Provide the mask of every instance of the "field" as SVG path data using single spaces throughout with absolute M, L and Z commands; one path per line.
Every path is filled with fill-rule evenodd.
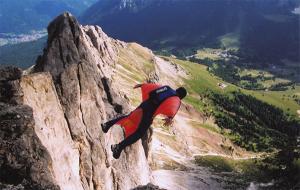
M 204 49 L 198 50 L 197 51 L 196 55 L 194 56 L 198 59 L 209 59 L 213 61 L 217 61 L 222 59 L 216 54 L 222 50 L 217 49 L 205 48 Z
M 224 46 L 227 49 L 231 49 L 238 50 L 240 45 L 239 37 L 240 39 L 240 37 L 238 33 L 228 33 L 224 35 L 219 37 L 219 39 L 223 48 Z
M 297 110 L 300 110 L 300 105 L 292 98 L 295 94 L 298 98 L 300 91 L 300 86 L 296 84 L 295 89 L 288 88 L 290 89 L 283 91 L 276 91 L 254 90 L 249 90 L 243 89 L 235 85 L 225 82 L 221 79 L 208 71 L 207 66 L 187 61 L 180 60 L 168 57 L 164 57 L 162 58 L 167 59 L 174 63 L 178 64 L 185 68 L 191 75 L 190 79 L 186 80 L 188 90 L 190 95 L 187 99 L 188 103 L 193 105 L 200 110 L 203 109 L 203 103 L 199 101 L 199 94 L 203 93 L 209 89 L 219 93 L 225 94 L 229 94 L 234 91 L 240 91 L 246 94 L 252 95 L 260 100 L 275 106 L 282 109 L 288 113 L 294 115 L 296 118 Z M 221 89 L 217 84 L 222 83 L 229 85 L 225 89 Z

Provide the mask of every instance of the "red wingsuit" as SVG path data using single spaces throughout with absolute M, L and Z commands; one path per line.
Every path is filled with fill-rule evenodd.
M 132 112 L 128 115 L 117 122 L 116 123 L 123 127 L 123 128 L 125 132 L 125 138 L 126 138 L 135 133 L 139 127 L 140 126 L 143 115 L 143 114 L 147 114 L 147 109 L 143 109 L 142 106 L 140 106 L 137 108 Z M 150 117 L 152 118 L 147 118 L 144 120 L 151 122 L 150 126 L 155 116 L 161 114 L 170 118 L 173 118 L 176 114 L 180 108 L 181 102 L 180 98 L 176 96 L 172 96 L 163 101 L 152 115 L 145 117 Z M 143 103 L 141 105 L 149 99 L 149 94 L 150 92 L 159 88 L 162 87 L 161 85 L 152 83 L 148 83 L 141 86 L 142 96 Z

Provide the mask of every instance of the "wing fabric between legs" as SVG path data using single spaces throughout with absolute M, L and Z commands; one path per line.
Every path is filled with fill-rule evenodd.
M 120 120 L 120 121 L 116 123 L 120 125 L 124 128 L 125 134 L 125 138 L 129 137 L 131 135 L 137 130 L 140 123 L 142 119 L 143 113 L 143 112 L 142 108 L 138 108 L 129 114 L 129 116 L 125 118 Z

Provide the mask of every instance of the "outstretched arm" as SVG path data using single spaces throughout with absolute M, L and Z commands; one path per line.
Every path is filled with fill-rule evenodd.
M 151 91 L 156 89 L 160 87 L 160 85 L 155 83 L 144 83 L 142 84 L 138 84 L 133 87 L 134 89 L 139 88 L 141 88 L 142 94 L 142 100 L 144 101 L 148 99 L 149 98 L 149 94 Z

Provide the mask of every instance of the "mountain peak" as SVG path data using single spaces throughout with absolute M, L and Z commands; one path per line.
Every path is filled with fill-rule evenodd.
M 66 32 L 70 34 L 72 34 L 73 38 L 75 38 L 79 36 L 80 34 L 80 25 L 76 19 L 71 13 L 67 12 L 65 12 L 54 19 L 48 26 L 48 36 L 49 34 L 48 42 L 51 42 L 56 35 Z M 69 33 L 70 32 L 72 33 Z
M 38 57 L 36 65 L 34 69 L 36 71 L 49 71 L 55 80 L 68 66 L 84 62 L 92 67 L 96 67 L 95 70 L 99 69 L 101 73 L 109 74 L 109 71 L 105 71 L 108 65 L 112 65 L 116 56 L 116 46 L 123 43 L 110 38 L 104 33 L 100 27 L 96 26 L 81 26 L 73 15 L 67 12 L 65 12 L 53 20 L 48 27 L 48 42 L 43 55 Z
M 49 24 L 47 29 L 48 31 L 48 39 L 47 46 L 44 50 L 44 54 L 38 57 L 37 62 L 35 69 L 37 71 L 49 71 L 55 79 L 69 64 L 78 63 L 80 59 L 78 50 L 79 40 L 80 35 L 82 35 L 79 23 L 73 15 L 69 12 L 65 12 L 57 17 Z

